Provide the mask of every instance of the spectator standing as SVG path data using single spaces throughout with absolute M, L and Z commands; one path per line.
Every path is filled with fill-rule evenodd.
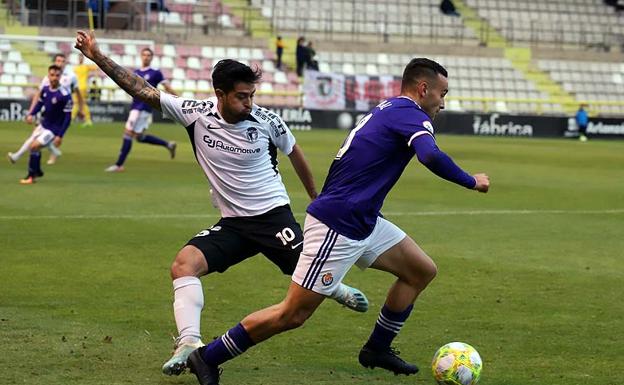
M 588 106 L 582 103 L 576 113 L 575 118 L 579 131 L 579 140 L 584 142 L 588 140 L 586 134 L 586 130 L 589 122 L 588 117 L 588 112 L 584 109 Z
M 316 52 L 313 47 L 313 42 L 309 41 L 306 46 L 307 50 L 307 58 L 306 67 L 312 70 L 318 71 L 319 69 L 318 62 L 319 61 L 315 60 Z
M 98 83 L 97 79 L 93 78 L 91 81 L 91 84 L 88 90 L 88 97 L 90 102 L 99 102 L 101 99 L 101 93 L 102 93 L 100 85 Z
M 303 76 L 303 71 L 308 60 L 308 50 L 305 44 L 305 38 L 302 36 L 300 36 L 297 41 L 296 54 L 296 72 L 299 77 Z
M 277 69 L 282 69 L 282 59 L 283 53 L 285 46 L 284 42 L 281 36 L 277 36 L 276 43 L 276 65 Z
M 457 12 L 456 8 L 452 1 L 450 0 L 443 0 L 440 5 L 440 9 L 443 14 L 450 16 L 460 17 L 461 16 L 459 12 Z

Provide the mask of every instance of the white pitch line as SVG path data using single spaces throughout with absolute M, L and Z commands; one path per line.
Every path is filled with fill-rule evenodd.
M 588 210 L 537 210 L 478 210 L 456 211 L 433 211 L 411 212 L 381 212 L 386 216 L 392 217 L 409 216 L 458 216 L 463 215 L 467 216 L 484 215 L 527 215 L 544 214 L 567 215 L 590 215 L 613 214 L 624 214 L 624 209 Z M 73 215 L 1 215 L 0 220 L 23 220 L 56 219 L 105 219 L 128 219 L 132 220 L 153 219 L 188 219 L 219 218 L 220 214 L 122 214 L 118 215 L 114 214 L 97 214 L 91 215 L 83 214 Z M 297 213 L 296 216 L 303 216 L 303 213 Z

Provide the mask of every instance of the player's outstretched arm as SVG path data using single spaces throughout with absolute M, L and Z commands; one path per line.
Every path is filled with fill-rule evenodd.
M 411 142 L 416 153 L 418 160 L 437 176 L 470 189 L 485 193 L 489 190 L 489 178 L 486 174 L 480 173 L 473 175 L 469 175 L 454 163 L 452 159 L 438 148 L 432 136 L 428 135 L 422 135 Z
M 77 31 L 77 35 L 75 48 L 81 51 L 86 57 L 90 59 L 125 91 L 131 96 L 140 99 L 157 110 L 161 111 L 160 96 L 160 91 L 151 85 L 141 77 L 133 73 L 127 69 L 119 65 L 102 53 L 97 45 L 94 32 Z
M 318 194 L 315 185 L 314 178 L 308 163 L 305 158 L 303 152 L 299 146 L 295 144 L 291 152 L 288 156 L 297 174 L 305 188 L 308 194 L 311 199 L 315 199 Z

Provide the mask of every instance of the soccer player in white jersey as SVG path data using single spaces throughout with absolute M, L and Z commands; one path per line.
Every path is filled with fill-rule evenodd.
M 372 368 L 378 367 L 400 374 L 410 375 L 418 371 L 417 367 L 402 360 L 391 344 L 410 314 L 415 300 L 438 272 L 435 263 L 414 241 L 395 225 L 382 217 L 380 211 L 386 196 L 414 156 L 436 175 L 469 189 L 487 193 L 490 179 L 484 174 L 469 175 L 455 164 L 435 143 L 433 120 L 438 112 L 444 108 L 444 98 L 448 90 L 447 71 L 436 62 L 423 58 L 416 58 L 405 67 L 400 95 L 382 102 L 361 120 L 349 134 L 333 161 L 321 193 L 308 207 L 304 228 L 304 246 L 285 299 L 280 303 L 251 314 L 219 338 L 191 353 L 187 363 L 201 385 L 218 385 L 220 375 L 219 365 L 241 354 L 251 347 L 279 333 L 301 326 L 342 280 L 349 269 L 354 264 L 363 269 L 370 267 L 391 273 L 397 278 L 390 288 L 372 333 L 360 351 L 358 360 L 362 366 Z
M 62 70 L 62 74 L 60 80 L 61 87 L 66 88 L 74 95 L 77 102 L 78 110 L 77 116 L 80 118 L 84 118 L 84 109 L 85 101 L 79 91 L 77 78 L 74 72 L 66 66 L 67 62 L 66 54 L 61 53 L 56 53 L 53 59 L 53 64 L 61 68 Z M 65 132 L 56 136 L 55 137 L 48 147 L 51 153 L 49 158 L 46 164 L 54 164 L 59 156 L 62 154 L 59 148 L 62 144 L 63 139 Z M 42 79 L 40 86 L 40 92 L 46 86 L 50 86 L 50 81 L 47 76 Z M 32 110 L 39 101 L 39 92 L 33 98 L 29 110 Z
M 188 355 L 201 345 L 200 318 L 204 300 L 200 277 L 215 272 L 223 272 L 231 266 L 259 253 L 264 254 L 286 274 L 292 274 L 303 246 L 303 234 L 290 209 L 288 196 L 277 166 L 277 149 L 287 155 L 311 199 L 317 196 L 313 177 L 303 153 L 289 129 L 279 116 L 254 104 L 255 85 L 260 78 L 260 72 L 234 60 L 222 60 L 214 66 L 212 78 L 216 96 L 205 100 L 191 100 L 176 97 L 160 91 L 142 78 L 123 68 L 101 53 L 97 46 L 93 32 L 78 31 L 76 46 L 129 94 L 143 101 L 184 126 L 188 132 L 196 158 L 212 187 L 214 199 L 223 217 L 214 225 L 201 231 L 178 252 L 171 268 L 174 292 L 174 315 L 179 334 L 173 356 L 163 366 L 162 371 L 167 375 L 179 374 L 185 369 Z M 368 301 L 361 291 L 339 283 L 328 296 L 353 310 L 363 312 L 368 309 Z

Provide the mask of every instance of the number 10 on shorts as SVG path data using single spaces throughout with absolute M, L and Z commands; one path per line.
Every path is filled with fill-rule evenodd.
M 294 232 L 291 228 L 287 227 L 275 234 L 275 237 L 281 241 L 284 246 L 285 246 L 290 242 L 294 240 L 296 236 Z

